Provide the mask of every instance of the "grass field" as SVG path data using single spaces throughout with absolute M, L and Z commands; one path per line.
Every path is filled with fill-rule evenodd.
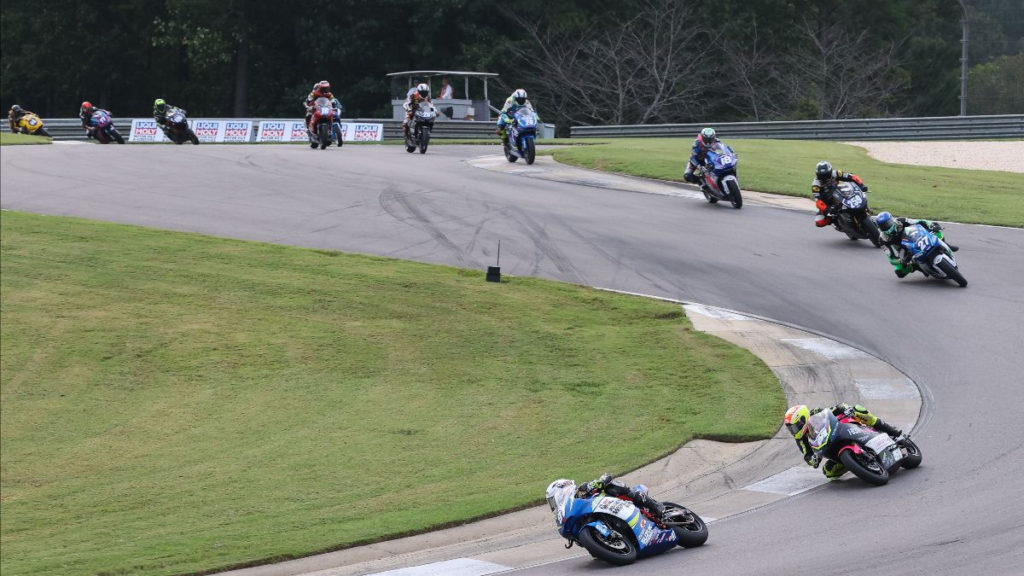
M 48 144 L 53 141 L 49 138 L 39 136 L 29 135 L 17 133 L 17 134 L 6 132 L 0 132 L 0 145 L 14 145 L 37 144 Z
M 888 164 L 870 158 L 862 148 L 834 142 L 779 140 L 728 140 L 740 158 L 739 179 L 744 189 L 810 198 L 810 184 L 815 164 L 825 158 L 841 169 L 854 171 L 870 185 L 870 202 L 875 213 L 887 210 L 899 215 L 950 221 L 1024 227 L 1024 191 L 1020 175 L 1006 172 L 982 171 Z M 680 181 L 689 155 L 690 139 L 615 139 L 591 146 L 578 146 L 554 151 L 554 158 L 560 162 L 591 168 L 659 179 Z
M 625 472 L 668 453 L 695 436 L 737 440 L 770 437 L 786 405 L 779 384 L 768 368 L 746 351 L 692 329 L 680 306 L 531 278 L 485 283 L 482 272 L 5 211 L 0 214 L 0 342 L 0 425 L 2 432 L 0 570 L 5 576 L 179 574 L 304 555 L 539 503 L 548 482 L 557 476 L 588 480 L 604 471 Z

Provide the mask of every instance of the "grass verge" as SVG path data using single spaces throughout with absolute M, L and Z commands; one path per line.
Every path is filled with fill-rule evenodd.
M 696 435 L 725 439 L 769 438 L 777 429 L 785 398 L 772 372 L 750 353 L 693 329 L 678 305 L 530 278 L 491 284 L 477 271 L 5 211 L 0 214 L 0 342 L 2 574 L 18 575 L 181 574 L 300 556 L 470 519 L 539 502 L 550 479 L 625 472 L 669 453 Z
M 50 144 L 52 139 L 46 137 L 16 133 L 0 132 L 0 145 L 17 145 L 40 144 Z
M 1006 172 L 953 169 L 882 163 L 869 157 L 863 148 L 834 142 L 781 140 L 727 140 L 740 157 L 739 174 L 741 185 L 744 189 L 810 198 L 810 184 L 815 164 L 825 158 L 841 169 L 854 171 L 869 184 L 871 207 L 876 213 L 886 209 L 900 215 L 950 221 L 1024 227 L 1024 188 L 1020 184 L 1020 175 Z M 573 147 L 555 150 L 554 157 L 558 161 L 579 166 L 652 178 L 680 181 L 689 155 L 690 140 L 657 138 L 653 139 L 606 139 L 601 145 Z

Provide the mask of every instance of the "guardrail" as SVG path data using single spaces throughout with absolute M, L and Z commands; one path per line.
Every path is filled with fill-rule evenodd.
M 432 137 L 442 139 L 471 138 L 496 139 L 494 122 L 480 122 L 456 120 L 444 120 L 435 123 Z M 79 118 L 63 118 L 51 119 L 43 118 L 45 129 L 57 140 L 86 140 Z M 384 124 L 384 139 L 398 139 L 402 137 L 401 121 L 390 119 L 343 119 L 344 122 Z M 122 134 L 127 139 L 131 126 L 131 118 L 114 118 L 115 125 Z M 249 141 L 254 142 L 260 120 L 281 120 L 279 119 L 251 119 L 253 123 L 252 137 Z M 547 137 L 553 137 L 554 128 L 550 127 L 551 135 Z M 209 118 L 209 120 L 226 120 L 222 118 Z M 196 118 L 200 120 L 208 120 L 208 118 Z
M 996 115 L 986 116 L 861 119 L 728 123 L 597 126 L 576 126 L 571 128 L 571 138 L 646 137 L 693 137 L 705 126 L 712 125 L 720 136 L 727 138 L 752 138 L 830 140 L 916 140 L 1024 138 L 1024 115 Z

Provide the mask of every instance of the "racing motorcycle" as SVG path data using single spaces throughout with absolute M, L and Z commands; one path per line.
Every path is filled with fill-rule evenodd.
M 199 145 L 199 140 L 197 136 L 188 124 L 187 117 L 185 111 L 176 107 L 170 107 L 167 112 L 166 118 L 167 126 L 166 134 L 173 143 L 180 145 L 187 141 L 191 141 L 195 145 Z
M 901 241 L 902 246 L 911 256 L 911 264 L 914 269 L 921 272 L 926 276 L 941 279 L 953 280 L 961 287 L 966 287 L 968 282 L 960 271 L 953 255 L 953 251 L 944 240 L 941 226 L 934 222 L 931 229 L 920 223 L 907 223 L 904 229 Z
M 549 488 L 547 501 L 553 513 L 557 530 L 567 540 L 566 549 L 578 544 L 587 550 L 593 557 L 615 565 L 631 564 L 639 558 L 664 552 L 676 546 L 689 548 L 703 545 L 709 535 L 707 525 L 697 514 L 678 504 L 663 501 L 666 512 L 660 521 L 646 510 L 636 507 L 628 495 L 610 496 L 604 492 L 588 497 L 578 497 L 576 484 L 569 479 L 553 483 Z M 638 485 L 635 489 L 647 489 Z
M 113 121 L 109 113 L 104 110 L 96 110 L 91 116 L 89 123 L 92 128 L 92 133 L 95 139 L 101 144 L 106 144 L 113 140 L 120 144 L 126 143 L 123 138 L 114 126 Z
M 326 149 L 332 142 L 333 137 L 338 139 L 338 147 L 342 146 L 340 132 L 340 113 L 333 105 L 330 99 L 322 96 L 316 99 L 313 104 L 313 113 L 307 128 L 307 132 L 310 142 L 311 148 L 316 149 L 319 145 L 319 149 Z
M 742 207 L 743 202 L 735 168 L 739 159 L 729 146 L 721 142 L 716 142 L 706 151 L 705 164 L 699 177 L 702 181 L 701 189 L 708 202 L 713 204 L 721 200 L 729 200 L 734 208 L 738 209 Z
M 426 152 L 437 113 L 436 109 L 431 102 L 423 101 L 418 105 L 417 109 L 412 118 L 408 136 L 405 141 L 406 150 L 410 153 L 414 152 L 418 147 L 421 154 Z
M 830 211 L 833 215 L 833 226 L 852 240 L 869 239 L 876 248 L 882 246 L 879 230 L 871 215 L 868 205 L 866 194 L 861 187 L 852 182 L 839 182 L 833 193 L 833 203 Z
M 824 410 L 811 416 L 809 423 L 808 440 L 811 447 L 819 456 L 840 462 L 860 479 L 872 485 L 885 485 L 893 473 L 901 467 L 909 469 L 918 467 L 922 460 L 922 454 L 916 444 L 907 436 L 896 439 L 861 424 L 849 412 L 837 417 L 831 410 Z
M 16 123 L 16 126 L 21 133 L 48 137 L 52 138 L 45 128 L 43 122 L 36 114 L 26 111 Z
M 508 138 L 504 145 L 504 154 L 509 162 L 516 162 L 519 158 L 523 158 L 531 166 L 535 160 L 536 151 L 535 147 L 536 131 L 538 120 L 536 112 L 530 108 L 522 107 L 516 110 L 511 122 L 506 127 Z

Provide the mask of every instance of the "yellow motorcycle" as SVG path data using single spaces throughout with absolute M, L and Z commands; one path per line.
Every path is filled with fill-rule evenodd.
M 19 132 L 25 134 L 29 134 L 48 137 L 52 137 L 46 130 L 42 121 L 35 113 L 27 112 L 16 122 L 16 126 Z

